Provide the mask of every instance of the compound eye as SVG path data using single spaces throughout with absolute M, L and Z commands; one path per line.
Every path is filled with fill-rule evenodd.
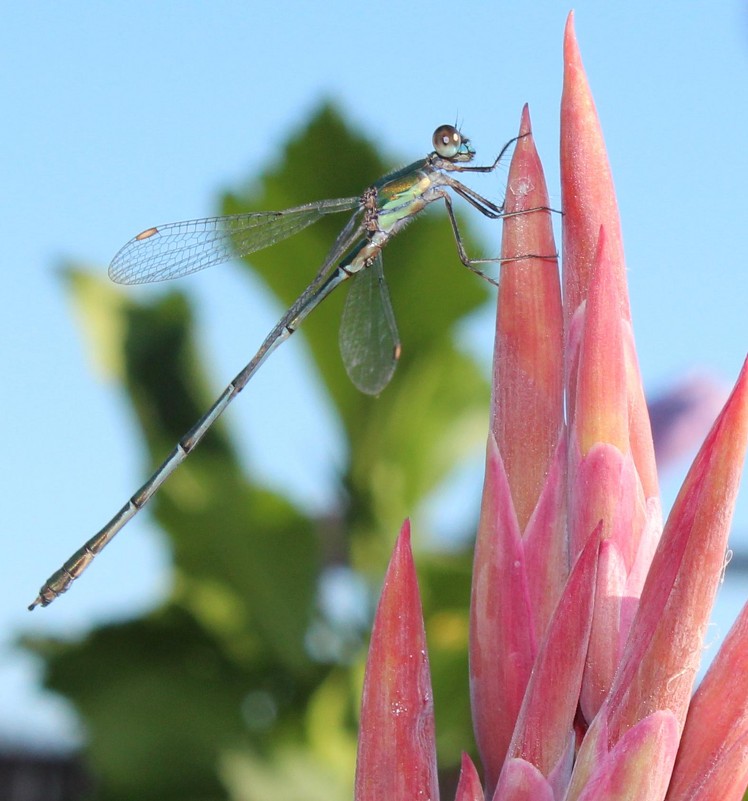
M 451 125 L 442 125 L 435 130 L 432 140 L 435 152 L 442 158 L 453 158 L 459 151 L 462 144 L 462 136 L 457 128 Z

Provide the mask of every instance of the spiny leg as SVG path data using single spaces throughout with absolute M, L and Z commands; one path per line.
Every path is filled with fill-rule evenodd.
M 463 264 L 474 273 L 494 286 L 499 287 L 498 280 L 491 277 L 477 267 L 478 264 L 505 263 L 530 258 L 538 258 L 546 260 L 556 259 L 558 254 L 550 255 L 524 254 L 520 256 L 505 258 L 498 257 L 474 258 L 467 255 L 453 208 L 452 201 L 448 194 L 444 192 L 442 196 L 444 200 L 455 239 L 459 257 Z M 554 210 L 547 207 L 537 207 L 515 212 L 505 212 L 501 211 L 498 215 L 486 214 L 486 216 L 503 218 L 541 211 L 551 212 Z M 472 205 L 482 211 L 480 207 L 467 198 Z
M 489 173 L 494 171 L 510 147 L 521 138 L 530 135 L 530 132 L 527 132 L 511 139 L 503 146 L 493 163 L 493 164 L 485 166 L 465 165 L 455 165 L 456 171 L 463 172 L 468 172 Z

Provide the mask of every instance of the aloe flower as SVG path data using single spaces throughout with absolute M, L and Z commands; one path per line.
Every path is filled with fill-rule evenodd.
M 544 179 L 525 108 L 508 180 L 506 211 L 522 213 L 505 218 L 493 374 L 494 379 L 483 498 L 475 549 L 470 618 L 470 691 L 476 744 L 482 772 L 464 755 L 456 800 L 631 801 L 738 801 L 748 784 L 748 607 L 743 611 L 695 695 L 691 695 L 709 615 L 722 574 L 728 533 L 748 436 L 748 362 L 696 458 L 663 529 L 651 432 L 634 345 L 620 227 L 612 180 L 594 105 L 585 77 L 570 17 L 565 36 L 561 139 L 563 304 L 550 216 Z M 362 700 L 356 786 L 356 801 L 435 801 L 438 797 L 431 688 L 421 610 L 406 523 L 395 547 L 375 621 Z

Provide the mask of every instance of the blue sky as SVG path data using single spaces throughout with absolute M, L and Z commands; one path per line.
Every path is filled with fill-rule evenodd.
M 24 611 L 44 577 L 117 509 L 144 476 L 137 433 L 123 398 L 98 365 L 55 271 L 68 258 L 104 271 L 115 251 L 136 232 L 156 223 L 212 215 L 219 190 L 240 182 L 278 154 L 280 143 L 323 98 L 331 98 L 395 159 L 405 163 L 426 153 L 434 127 L 458 117 L 485 162 L 516 132 L 522 105 L 529 101 L 537 145 L 544 161 L 553 200 L 560 202 L 557 167 L 562 33 L 568 6 L 560 2 L 330 2 L 322 3 L 19 3 L 4 9 L 0 40 L 2 179 L 5 211 L 0 218 L 5 281 L 0 359 L 4 369 L 1 521 L 7 573 L 0 589 L 3 658 L 0 664 L 0 739 L 39 745 L 73 737 L 74 722 L 65 709 L 36 690 L 38 666 L 6 645 L 22 632 L 81 633 L 96 622 L 146 608 L 165 591 L 168 557 L 144 514 L 64 603 L 30 615 Z M 748 6 L 735 1 L 715 4 L 649 3 L 604 4 L 587 0 L 575 4 L 577 34 L 605 133 L 622 215 L 634 322 L 645 386 L 657 392 L 686 371 L 702 369 L 731 384 L 748 350 L 748 259 L 743 234 L 748 180 Z M 290 485 L 298 502 L 323 509 L 331 488 L 318 480 L 343 460 L 340 436 L 298 342 L 277 355 L 230 413 L 243 451 L 274 485 Z M 243 365 L 281 309 L 227 266 L 188 280 L 198 300 L 205 353 L 210 355 L 217 390 Z M 468 326 L 478 354 L 487 359 L 492 339 L 490 313 Z M 736 533 L 748 539 L 748 490 L 744 488 L 735 519 Z M 727 626 L 746 594 L 727 586 Z M 278 400 L 301 394 L 303 415 Z M 663 482 L 668 501 L 682 473 Z M 287 466 L 314 461 L 305 475 Z

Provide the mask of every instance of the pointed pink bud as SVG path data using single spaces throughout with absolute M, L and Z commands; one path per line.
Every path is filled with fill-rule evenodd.
M 563 248 L 564 274 L 564 296 L 567 319 L 574 314 L 587 295 L 590 274 L 597 249 L 600 226 L 605 227 L 609 241 L 611 260 L 615 266 L 615 280 L 619 288 L 618 295 L 621 300 L 620 314 L 626 321 L 630 320 L 628 297 L 625 287 L 625 269 L 620 224 L 612 177 L 594 101 L 586 78 L 573 26 L 573 14 L 569 14 L 564 41 L 564 81 L 561 105 L 561 185 L 564 215 Z
M 748 364 L 747 360 L 732 393 L 695 460 L 672 509 L 643 590 L 636 618 L 610 697 L 610 739 L 613 744 L 632 726 L 654 711 L 669 708 L 683 726 L 704 636 L 723 567 L 725 550 L 748 437 Z
M 529 762 L 521 759 L 512 759 L 507 761 L 501 784 L 496 790 L 493 797 L 493 801 L 554 801 L 555 797 L 551 786 L 541 772 Z
M 581 751 L 568 792 L 564 797 L 565 801 L 661 801 L 668 785 L 672 764 L 678 745 L 678 724 L 671 712 L 661 711 L 648 716 L 628 732 L 609 752 L 600 754 L 597 760 L 591 761 Z M 591 729 L 588 736 L 595 737 L 603 732 Z
M 487 793 L 492 794 L 502 766 L 530 675 L 537 648 L 529 598 L 522 543 L 504 467 L 493 437 L 489 437 L 481 517 L 475 547 L 470 614 L 470 686 L 475 736 L 483 767 Z
M 574 738 L 573 722 L 575 717 L 591 628 L 598 557 L 602 524 L 588 538 L 586 545 L 572 569 L 566 586 L 548 628 L 547 634 L 536 660 L 508 753 L 508 758 L 519 758 L 534 765 L 560 792 L 566 786 L 571 769 Z M 499 780 L 499 788 L 505 789 L 505 772 Z
M 460 776 L 458 785 L 455 796 L 455 801 L 484 801 L 484 794 L 477 771 L 470 757 L 464 752 L 462 756 Z
M 405 521 L 388 568 L 374 623 L 363 687 L 355 784 L 355 801 L 381 801 L 385 799 L 418 799 L 422 801 L 437 801 L 439 796 L 437 779 L 432 691 L 421 604 L 410 545 L 410 524 Z
M 620 226 L 612 178 L 592 96 L 583 69 L 570 15 L 566 31 L 564 53 L 565 66 L 562 111 L 561 179 L 564 204 L 563 236 L 566 316 L 568 323 L 566 356 L 568 389 L 567 402 L 570 428 L 569 529 L 571 555 L 577 554 L 598 519 L 604 522 L 604 543 L 601 549 L 596 606 L 581 705 L 586 721 L 592 719 L 610 688 L 634 616 L 645 577 L 661 531 L 659 495 L 653 444 L 631 327 Z
M 568 572 L 565 533 L 565 451 L 563 415 L 562 315 L 559 278 L 545 179 L 530 131 L 529 113 L 525 107 L 509 172 L 504 225 L 495 346 L 492 414 L 481 517 L 475 551 L 471 611 L 470 656 L 471 696 L 475 734 L 484 769 L 487 795 L 493 792 L 513 730 L 536 653 L 538 631 L 542 634 Z M 528 577 L 528 564 L 536 570 Z
M 568 359 L 575 357 L 573 320 L 588 295 L 595 256 L 598 251 L 600 228 L 605 228 L 607 262 L 619 307 L 611 320 L 620 319 L 624 327 L 626 366 L 628 385 L 628 438 L 646 498 L 656 497 L 659 493 L 649 421 L 630 326 L 630 314 L 620 222 L 612 177 L 594 101 L 586 77 L 574 31 L 572 13 L 568 18 L 564 42 L 564 84 L 561 106 L 561 183 L 563 206 L 564 307 L 569 330 L 567 346 L 567 371 L 572 388 L 567 398 L 570 422 L 574 421 L 574 370 Z
M 666 801 L 709 801 L 714 798 L 723 801 L 739 801 L 748 786 L 748 605 L 745 605 L 691 701 Z
M 537 503 L 563 427 L 563 400 L 562 313 L 560 283 L 550 210 L 522 213 L 530 209 L 548 209 L 549 201 L 544 175 L 531 133 L 529 113 L 526 105 L 522 114 L 520 133 L 509 169 L 505 208 L 502 242 L 502 258 L 511 260 L 502 263 L 499 288 L 494 363 L 492 411 L 492 429 L 505 465 L 520 529 L 524 529 Z

